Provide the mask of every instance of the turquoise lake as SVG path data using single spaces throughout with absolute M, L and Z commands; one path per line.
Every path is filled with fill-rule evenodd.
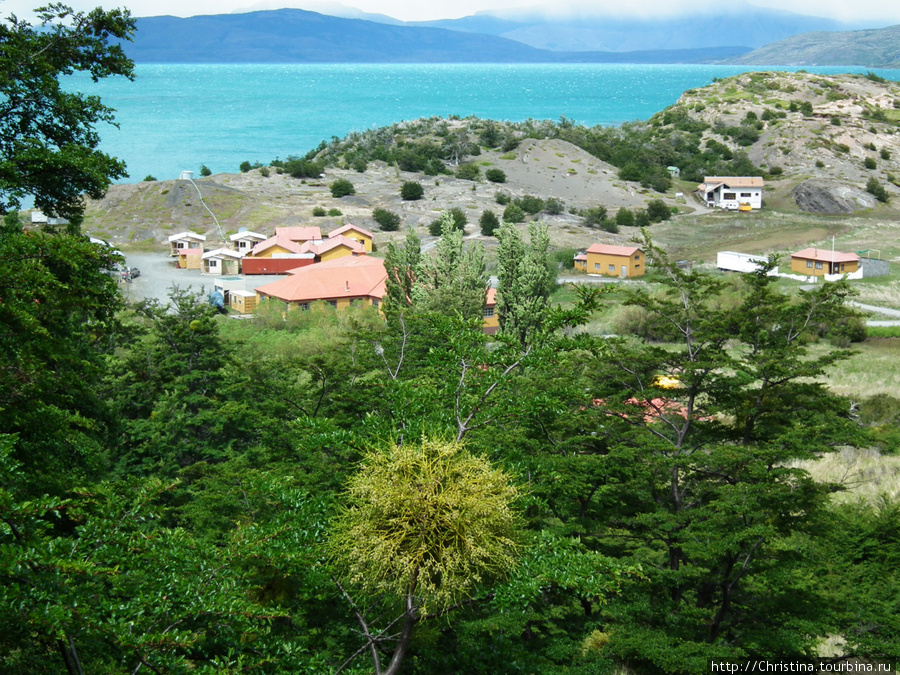
M 134 82 L 118 78 L 93 84 L 88 77 L 72 76 L 71 87 L 98 96 L 115 109 L 119 127 L 101 126 L 102 149 L 128 162 L 131 183 L 151 174 L 159 180 L 176 178 L 183 169 L 197 172 L 203 163 L 215 172 L 236 172 L 242 160 L 266 163 L 279 156 L 302 155 L 323 141 L 352 132 L 423 117 L 459 115 L 515 121 L 566 118 L 583 125 L 613 125 L 646 118 L 676 102 L 682 91 L 710 84 L 714 79 L 761 68 L 699 65 L 546 64 L 349 64 L 231 65 L 200 64 L 154 65 L 138 65 Z M 805 69 L 817 73 L 864 72 L 868 69 L 826 67 Z M 880 76 L 900 80 L 900 70 L 875 70 Z

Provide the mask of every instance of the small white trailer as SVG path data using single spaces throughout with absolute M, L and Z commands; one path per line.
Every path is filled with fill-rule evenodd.
M 717 254 L 717 268 L 724 271 L 732 271 L 746 273 L 756 272 L 760 267 L 768 262 L 767 256 L 746 254 L 732 251 L 723 251 Z M 778 273 L 776 268 L 768 273 L 770 276 Z

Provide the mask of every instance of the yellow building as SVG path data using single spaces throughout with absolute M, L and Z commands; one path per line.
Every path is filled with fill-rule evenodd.
M 304 253 L 312 253 L 315 257 L 316 262 L 325 262 L 339 258 L 352 255 L 366 255 L 366 249 L 361 242 L 351 239 L 343 235 L 338 235 L 322 240 L 308 241 L 302 244 L 300 250 Z
M 328 239 L 333 238 L 341 235 L 362 245 L 367 253 L 373 251 L 373 234 L 370 232 L 353 224 L 349 224 L 328 233 Z
M 641 276 L 645 273 L 646 260 L 644 254 L 638 247 L 620 246 L 601 244 L 592 244 L 584 254 L 576 255 L 574 259 L 574 268 L 589 274 L 627 278 Z
M 794 273 L 809 276 L 837 275 L 856 272 L 859 267 L 860 255 L 813 248 L 808 248 L 791 255 L 791 271 Z
M 202 248 L 182 248 L 178 250 L 178 267 L 182 269 L 193 269 L 200 270 L 202 267 L 202 256 L 204 252 Z
M 385 283 L 387 276 L 383 260 L 364 255 L 356 256 L 346 256 L 293 270 L 284 278 L 257 288 L 256 293 L 259 299 L 275 299 L 283 301 L 289 307 L 308 309 L 311 303 L 321 300 L 338 309 L 346 308 L 355 302 L 379 307 L 385 293 Z
M 492 335 L 496 333 L 499 329 L 499 317 L 497 311 L 496 292 L 496 288 L 489 288 L 487 292 L 483 313 L 483 329 L 485 333 Z

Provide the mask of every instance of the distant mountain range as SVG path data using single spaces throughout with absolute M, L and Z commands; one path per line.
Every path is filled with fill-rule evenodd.
M 469 62 L 486 63 L 706 63 L 736 56 L 751 50 L 745 46 L 723 46 L 669 50 L 644 50 L 633 52 L 557 52 L 536 48 L 504 37 L 439 28 L 388 24 L 356 19 L 345 19 L 297 9 L 287 9 L 236 14 L 199 16 L 180 18 L 170 16 L 139 18 L 134 43 L 126 46 L 127 54 L 137 62 L 154 63 L 461 63 Z
M 412 24 L 343 7 L 347 14 L 369 18 L 338 17 L 300 9 L 261 10 L 238 14 L 211 15 L 182 18 L 167 16 L 138 18 L 136 39 L 125 50 L 138 63 L 734 63 L 791 63 L 777 60 L 751 60 L 764 51 L 752 49 L 806 29 L 834 30 L 841 25 L 833 21 L 741 5 L 742 15 L 731 12 L 666 19 L 546 19 L 535 13 L 505 16 L 480 14 L 459 19 Z M 840 61 L 839 56 L 822 64 L 870 65 L 870 61 Z M 875 31 L 856 31 L 853 35 L 879 34 Z M 818 31 L 811 36 L 842 35 Z
M 778 65 L 801 66 L 851 65 L 867 67 L 900 68 L 900 25 L 879 29 L 837 32 L 810 32 L 788 38 L 763 47 L 736 58 L 730 59 L 728 63 L 752 65 Z

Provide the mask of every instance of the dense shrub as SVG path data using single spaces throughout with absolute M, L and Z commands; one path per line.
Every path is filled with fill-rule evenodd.
M 867 182 L 866 187 L 866 191 L 873 195 L 877 200 L 886 203 L 889 201 L 889 195 L 884 187 L 875 177 L 871 177 Z
M 455 174 L 457 178 L 473 181 L 479 180 L 481 172 L 479 167 L 473 163 L 464 163 L 459 166 Z
M 503 214 L 503 221 L 510 223 L 522 223 L 525 219 L 525 214 L 521 207 L 514 203 L 510 203 L 505 207 Z
M 374 209 L 372 214 L 374 219 L 382 231 L 398 231 L 401 220 L 400 215 L 385 209 L 377 208 Z
M 403 200 L 412 201 L 421 199 L 424 195 L 424 189 L 420 182 L 413 181 L 405 181 L 401 188 L 400 195 Z
M 292 178 L 316 178 L 320 177 L 324 169 L 323 165 L 304 159 L 293 158 L 287 160 L 284 164 L 283 168 Z M 277 164 L 273 163 L 273 166 L 278 166 Z
M 339 209 L 335 208 L 330 208 L 328 211 L 328 216 L 333 217 L 338 217 L 342 215 L 342 213 Z
M 511 197 L 508 193 L 501 191 L 497 191 L 495 194 L 495 200 L 497 204 L 505 206 L 511 202 Z
M 496 168 L 492 168 L 485 171 L 485 176 L 488 181 L 495 183 L 506 183 L 506 177 L 505 172 L 500 169 Z
M 877 169 L 877 164 L 876 160 L 870 157 L 865 157 L 863 164 L 864 168 L 871 170 Z
M 541 198 L 530 195 L 525 195 L 525 196 L 514 199 L 514 203 L 522 209 L 526 214 L 535 215 L 541 212 L 544 207 L 544 202 Z
M 330 184 L 330 190 L 333 197 L 338 198 L 355 194 L 355 187 L 349 180 L 343 179 L 337 179 Z
M 312 215 L 315 217 L 322 217 L 326 216 L 327 212 L 325 208 L 320 206 L 315 206 L 312 211 Z
M 646 209 L 647 215 L 650 221 L 654 223 L 669 220 L 671 216 L 671 212 L 668 206 L 660 199 L 649 200 Z
M 549 197 L 545 204 L 544 210 L 547 214 L 554 215 L 561 215 L 564 211 L 564 205 L 563 201 L 555 197 Z
M 622 227 L 633 227 L 635 224 L 634 212 L 627 208 L 621 207 L 616 214 L 615 220 L 616 224 Z
M 481 234 L 485 236 L 494 236 L 495 232 L 500 226 L 500 222 L 496 215 L 491 210 L 484 210 L 480 218 L 479 222 Z
M 583 225 L 587 227 L 598 227 L 602 223 L 608 219 L 608 213 L 605 206 L 599 205 L 600 206 L 590 207 L 582 212 L 583 220 Z

